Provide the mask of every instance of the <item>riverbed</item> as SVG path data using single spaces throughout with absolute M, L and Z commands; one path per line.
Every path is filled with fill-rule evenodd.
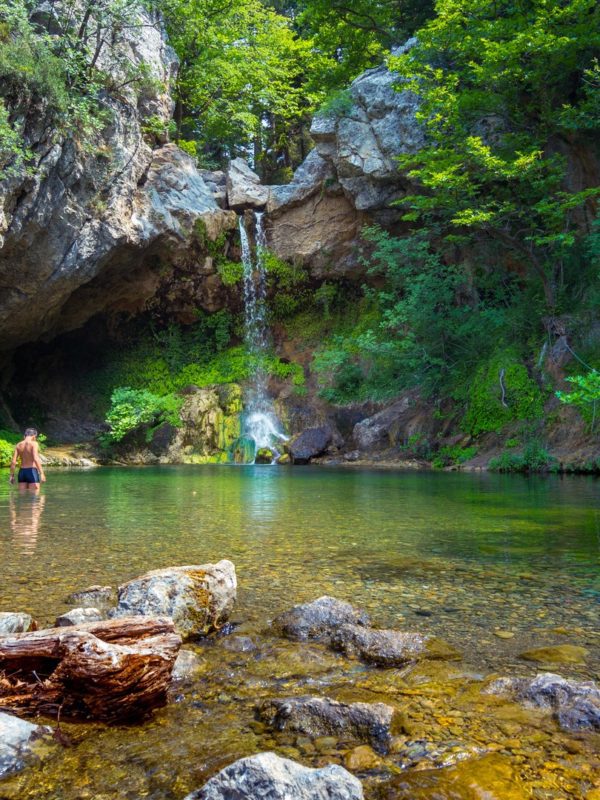
M 310 765 L 347 759 L 347 743 L 327 743 L 327 750 L 288 734 L 273 734 L 253 718 L 256 699 L 297 693 L 326 695 L 342 699 L 383 700 L 402 707 L 406 716 L 405 740 L 434 742 L 442 754 L 453 750 L 481 770 L 505 776 L 501 797 L 586 797 L 593 787 L 598 734 L 564 734 L 547 715 L 480 694 L 481 684 L 489 674 L 532 675 L 547 667 L 520 659 L 520 654 L 533 648 L 571 644 L 586 650 L 576 663 L 546 665 L 554 672 L 580 680 L 597 679 L 600 666 L 600 482 L 595 478 L 306 468 L 185 466 L 51 471 L 40 496 L 21 496 L 4 482 L 0 486 L 0 550 L 2 558 L 0 610 L 28 611 L 45 627 L 68 608 L 64 600 L 72 590 L 94 584 L 117 585 L 148 570 L 179 564 L 199 564 L 227 558 L 235 562 L 240 590 L 232 635 L 252 638 L 253 649 L 238 651 L 227 636 L 194 645 L 203 667 L 196 680 L 175 690 L 170 705 L 141 726 L 112 728 L 98 725 L 65 726 L 73 744 L 52 754 L 45 763 L 1 784 L 0 797 L 107 800 L 114 797 L 179 800 L 222 766 L 243 755 L 270 749 Z M 378 670 L 333 654 L 318 645 L 302 645 L 279 640 L 269 632 L 268 621 L 284 609 L 327 593 L 366 608 L 376 625 L 433 633 L 460 650 L 465 658 L 453 664 L 426 663 L 409 670 Z M 469 798 L 456 793 L 456 767 L 451 756 L 431 756 L 432 747 L 414 764 L 391 757 L 363 775 L 367 797 Z

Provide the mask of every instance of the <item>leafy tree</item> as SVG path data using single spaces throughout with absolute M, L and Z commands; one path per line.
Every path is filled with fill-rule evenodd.
M 570 404 L 586 409 L 591 405 L 592 409 L 591 430 L 593 433 L 595 426 L 597 405 L 600 400 L 600 372 L 593 370 L 586 374 L 567 377 L 566 380 L 573 385 L 574 389 L 569 392 L 557 391 L 556 395 L 563 403 Z
M 568 0 L 559 4 L 545 0 L 500 0 L 492 4 L 485 0 L 438 0 L 436 17 L 419 30 L 419 44 L 404 55 L 390 60 L 408 85 L 423 98 L 418 118 L 425 126 L 431 144 L 414 156 L 403 157 L 400 162 L 422 189 L 403 200 L 406 220 L 427 225 L 441 223 L 449 240 L 464 242 L 494 241 L 541 282 L 547 308 L 554 313 L 563 260 L 575 243 L 577 226 L 581 224 L 580 207 L 588 207 L 598 188 L 569 191 L 566 182 L 566 160 L 561 154 L 561 142 L 575 129 L 585 131 L 592 125 L 598 102 L 591 99 L 598 70 L 594 57 L 600 43 L 600 10 L 595 0 Z

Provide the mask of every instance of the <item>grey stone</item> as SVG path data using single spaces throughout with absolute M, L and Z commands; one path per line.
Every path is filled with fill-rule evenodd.
M 231 652 L 239 653 L 243 653 L 255 651 L 257 647 L 252 638 L 248 636 L 227 636 L 223 638 L 222 643 L 223 648 Z
M 235 158 L 230 162 L 226 180 L 228 204 L 232 209 L 255 208 L 263 208 L 267 205 L 270 191 L 268 187 L 262 185 L 259 177 L 242 158 Z
M 35 629 L 37 626 L 31 615 L 24 612 L 0 612 L 0 635 L 5 635 L 30 631 Z
M 286 450 L 291 456 L 294 463 L 301 464 L 305 464 L 310 462 L 314 458 L 325 453 L 333 441 L 333 432 L 329 426 L 321 426 L 312 428 L 303 431 L 290 442 L 286 446 Z
M 80 608 L 75 608 L 57 617 L 55 624 L 56 627 L 65 627 L 90 622 L 101 621 L 105 616 L 98 608 L 90 607 L 82 607 Z
M 314 738 L 322 736 L 334 736 L 338 738 L 368 743 L 380 754 L 388 751 L 391 739 L 395 732 L 397 718 L 395 708 L 383 703 L 341 703 L 328 698 L 306 696 L 266 700 L 258 709 L 261 719 L 277 730 L 298 732 Z
M 350 624 L 341 626 L 332 633 L 331 640 L 332 647 L 350 656 L 356 656 L 367 662 L 386 667 L 394 667 L 422 659 L 455 660 L 462 658 L 460 653 L 444 641 L 435 637 L 418 633 L 393 630 L 378 630 Z
M 112 617 L 139 615 L 154 616 L 168 616 L 173 619 L 177 632 L 185 639 L 201 636 L 218 629 L 228 620 L 236 600 L 236 576 L 234 564 L 226 559 L 214 564 L 180 566 L 151 571 L 119 587 L 117 607 L 110 612 Z
M 323 596 L 310 603 L 297 605 L 275 618 L 272 624 L 275 629 L 288 638 L 303 641 L 311 639 L 328 641 L 336 628 L 347 623 L 359 625 L 368 625 L 370 620 L 366 612 L 353 606 L 349 603 L 327 596 Z
M 174 664 L 172 675 L 173 681 L 181 682 L 189 680 L 199 673 L 202 667 L 202 660 L 197 654 L 190 650 L 180 649 Z
M 266 752 L 247 758 L 241 759 L 228 766 L 211 779 L 200 789 L 188 795 L 184 800 L 363 800 L 363 793 L 360 781 L 339 765 L 331 765 L 318 769 L 311 769 L 288 759 L 282 758 L 271 752 Z
M 38 742 L 52 733 L 51 728 L 34 724 L 7 713 L 0 712 L 0 779 L 8 775 L 21 770 L 26 766 L 27 761 L 36 761 Z
M 106 609 L 111 606 L 116 601 L 116 592 L 112 587 L 108 586 L 93 585 L 91 586 L 74 592 L 67 597 L 66 602 L 81 608 Z
M 540 673 L 534 678 L 500 678 L 487 685 L 485 692 L 496 694 L 507 694 L 519 702 L 537 707 L 551 710 L 560 727 L 568 731 L 587 730 L 600 730 L 600 688 L 592 681 L 579 682 L 566 679 L 559 675 L 551 673 Z

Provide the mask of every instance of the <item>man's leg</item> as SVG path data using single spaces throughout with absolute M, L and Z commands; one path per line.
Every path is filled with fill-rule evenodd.
M 32 484 L 28 484 L 28 488 L 36 493 L 39 492 L 41 483 L 30 483 Z
M 24 492 L 28 490 L 29 484 L 26 482 L 20 482 L 19 481 L 18 486 L 20 492 Z

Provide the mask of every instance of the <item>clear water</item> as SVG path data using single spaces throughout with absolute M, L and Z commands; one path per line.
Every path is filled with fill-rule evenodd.
M 552 723 L 514 708 L 514 718 L 495 719 L 495 710 L 480 710 L 465 688 L 488 673 L 533 674 L 537 668 L 517 656 L 532 647 L 574 643 L 588 650 L 584 663 L 554 666 L 553 671 L 579 678 L 597 678 L 600 661 L 600 482 L 591 478 L 532 477 L 315 468 L 189 466 L 52 471 L 40 497 L 22 496 L 0 482 L 0 610 L 28 610 L 45 626 L 66 609 L 64 599 L 72 590 L 96 583 L 115 585 L 150 569 L 230 558 L 236 565 L 239 583 L 236 634 L 251 635 L 258 649 L 248 654 L 231 652 L 223 639 L 196 647 L 205 665 L 201 677 L 151 720 L 138 727 L 67 726 L 75 746 L 56 752 L 44 766 L 2 783 L 2 798 L 146 798 L 178 800 L 221 766 L 239 756 L 270 748 L 313 765 L 325 757 L 289 737 L 261 730 L 253 720 L 256 698 L 300 692 L 399 702 L 399 685 L 411 687 L 407 714 L 414 714 L 419 734 L 436 741 L 453 736 L 467 742 L 496 742 L 502 756 L 521 770 L 534 797 L 586 797 L 594 738 L 590 734 L 569 753 Z M 396 670 L 374 670 L 331 654 L 322 648 L 279 641 L 269 633 L 268 622 L 278 611 L 327 593 L 366 607 L 377 625 L 432 632 L 459 648 L 465 657 L 461 665 L 420 667 L 408 676 Z M 368 798 L 383 779 L 365 776 Z M 459 714 L 458 729 L 441 722 L 449 712 Z M 343 750 L 326 753 L 327 761 L 344 760 Z M 561 775 L 546 765 L 560 758 L 564 766 Z M 498 638 L 496 630 L 513 632 L 511 639 Z M 437 691 L 419 689 L 430 680 Z M 438 784 L 447 771 L 437 770 Z

